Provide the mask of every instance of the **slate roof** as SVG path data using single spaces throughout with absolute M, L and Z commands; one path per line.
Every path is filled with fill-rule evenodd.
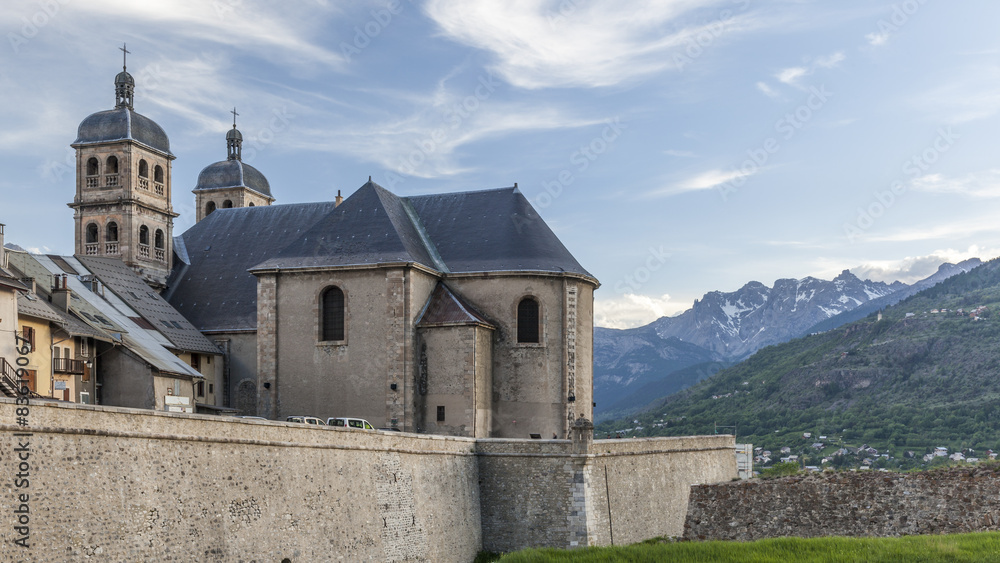
M 62 257 L 66 262 L 83 275 L 66 277 L 66 284 L 72 292 L 70 311 L 92 326 L 106 331 L 112 339 L 121 344 L 161 372 L 182 374 L 197 378 L 203 377 L 199 372 L 193 369 L 169 350 L 176 347 L 162 332 L 142 327 L 145 322 L 129 304 L 112 290 L 94 291 L 94 285 L 84 280 L 93 275 L 76 257 Z M 53 274 L 62 274 L 62 268 L 49 257 L 42 255 L 31 255 L 32 259 Z
M 0 270 L 0 285 L 13 289 L 20 290 L 25 290 L 28 288 L 23 284 L 9 272 L 1 267 Z
M 414 262 L 444 273 L 462 273 L 508 271 L 534 271 L 578 274 L 593 278 L 574 258 L 540 217 L 516 187 L 482 191 L 440 194 L 402 198 L 369 181 L 331 213 L 319 221 L 301 237 L 272 258 L 257 265 L 254 269 L 360 265 L 394 262 Z
M 76 256 L 77 260 L 126 303 L 159 332 L 164 335 L 176 349 L 185 351 L 219 355 L 220 350 L 202 334 L 180 313 L 158 294 L 151 290 L 146 283 L 119 259 L 90 256 Z
M 273 199 L 270 189 L 269 183 L 263 174 L 255 168 L 239 160 L 234 159 L 214 163 L 204 168 L 199 174 L 197 184 L 194 191 L 236 187 L 246 187 L 260 194 Z
M 495 329 L 495 325 L 491 322 L 442 282 L 438 282 L 418 318 L 416 326 L 421 327 L 466 325 L 479 325 Z
M 95 113 L 82 120 L 78 128 L 78 135 L 72 146 L 102 143 L 123 140 L 132 140 L 171 156 L 169 140 L 163 129 L 151 119 L 135 112 L 127 107 L 122 107 Z
M 219 209 L 176 238 L 174 248 L 179 259 L 175 261 L 174 269 L 167 281 L 168 288 L 163 296 L 200 331 L 256 330 L 256 277 L 248 271 L 253 266 L 269 258 L 301 236 L 317 221 L 334 210 L 334 202 Z

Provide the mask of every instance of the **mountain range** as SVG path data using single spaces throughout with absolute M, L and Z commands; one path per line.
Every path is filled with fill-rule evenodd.
M 594 372 L 595 422 L 628 415 L 653 400 L 684 389 L 767 346 L 782 343 L 809 333 L 830 330 L 893 304 L 956 274 L 968 271 L 982 263 L 977 258 L 956 264 L 942 264 L 934 275 L 909 285 L 897 281 L 890 284 L 860 279 L 846 269 L 831 281 L 808 277 L 801 279 L 778 279 L 772 288 L 753 280 L 734 292 L 711 291 L 693 304 L 692 308 L 674 317 L 663 317 L 646 326 L 623 330 L 594 327 Z
M 717 424 L 736 429 L 740 439 L 771 448 L 813 434 L 839 440 L 920 451 L 939 446 L 980 450 L 1000 447 L 1000 347 L 1000 258 L 968 271 L 962 272 L 867 317 L 821 333 L 814 333 L 760 350 L 746 360 L 725 369 L 679 393 L 657 400 L 633 415 L 643 429 L 621 421 L 605 424 L 598 433 L 625 426 L 638 435 L 682 435 L 711 433 Z

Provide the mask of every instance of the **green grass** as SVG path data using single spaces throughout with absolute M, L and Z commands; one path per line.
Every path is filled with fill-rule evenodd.
M 1000 562 L 1000 532 L 983 533 L 930 536 L 910 536 L 899 538 L 786 538 L 763 540 L 752 542 L 675 542 L 654 540 L 623 547 L 594 547 L 570 550 L 542 549 L 530 549 L 500 556 L 482 553 L 476 563 L 495 561 L 502 563 L 570 562 L 579 563 L 647 562 L 762 563 L 821 563 L 860 562 L 868 563 L 973 562 Z

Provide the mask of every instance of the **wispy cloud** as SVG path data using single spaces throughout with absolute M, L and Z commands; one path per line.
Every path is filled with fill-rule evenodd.
M 1000 255 L 1000 249 L 994 248 L 986 248 L 974 245 L 965 250 L 945 249 L 935 251 L 927 255 L 914 257 L 908 257 L 898 260 L 880 260 L 870 261 L 858 266 L 850 268 L 851 272 L 860 278 L 889 283 L 896 281 L 911 284 L 935 273 L 940 265 L 944 263 L 957 263 L 972 258 L 979 258 L 985 261 Z
M 775 74 L 775 78 L 781 83 L 798 88 L 802 88 L 801 79 L 812 74 L 819 68 L 828 69 L 837 67 L 846 59 L 846 55 L 842 51 L 838 51 L 828 55 L 817 57 L 803 66 L 790 67 L 782 70 Z
M 767 96 L 773 99 L 779 99 L 782 97 L 781 93 L 775 90 L 761 80 L 756 83 L 756 88 Z
M 914 179 L 910 184 L 910 188 L 916 191 L 928 193 L 934 193 L 963 196 L 976 199 L 988 199 L 1000 197 L 1000 170 L 994 169 L 985 172 L 973 173 L 957 178 L 952 178 L 939 174 L 931 174 Z
M 626 294 L 622 296 L 609 299 L 603 298 L 596 299 L 594 305 L 594 320 L 595 326 L 620 329 L 632 328 L 645 325 L 661 317 L 673 315 L 682 312 L 692 305 L 688 303 L 680 303 L 672 301 L 669 295 L 654 296 L 635 294 Z
M 726 38 L 758 27 L 763 24 L 748 12 L 732 15 L 736 10 L 721 0 L 624 0 L 614 3 L 592 2 L 547 2 L 540 0 L 514 0 L 502 3 L 470 2 L 463 0 L 431 0 L 424 9 L 447 37 L 464 44 L 490 52 L 496 57 L 494 70 L 512 85 L 528 89 L 555 87 L 605 87 L 680 66 L 672 54 L 683 55 L 683 50 L 701 33 L 710 33 L 716 43 Z M 724 20 L 709 10 L 714 6 L 725 6 L 730 16 Z
M 695 191 L 712 189 L 725 183 L 747 178 L 757 173 L 761 170 L 758 168 L 751 171 L 715 169 L 706 171 L 689 178 L 662 188 L 654 190 L 644 194 L 644 198 L 651 198 L 668 196 Z

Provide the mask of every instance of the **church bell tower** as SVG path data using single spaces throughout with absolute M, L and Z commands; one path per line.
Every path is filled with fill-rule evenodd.
M 163 289 L 172 266 L 172 235 L 173 219 L 178 216 L 173 210 L 171 200 L 171 165 L 175 157 L 170 151 L 168 136 L 158 124 L 133 110 L 135 81 L 127 71 L 125 58 L 129 53 L 123 45 L 123 70 L 115 78 L 115 108 L 90 115 L 79 126 L 77 139 L 70 145 L 77 151 L 76 194 L 69 206 L 74 209 L 75 237 L 75 255 L 117 257 L 134 269 L 152 288 Z

